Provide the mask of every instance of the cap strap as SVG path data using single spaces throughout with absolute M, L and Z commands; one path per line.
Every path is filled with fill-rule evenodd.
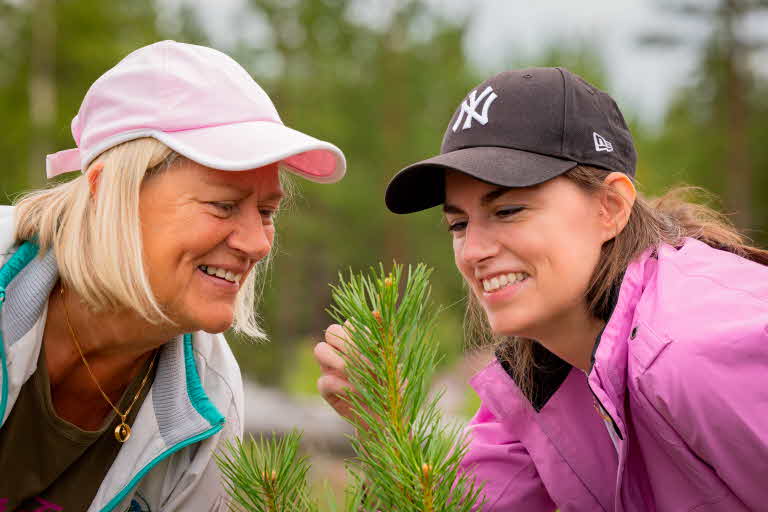
M 81 169 L 81 160 L 80 151 L 77 147 L 69 150 L 60 151 L 56 153 L 47 155 L 46 160 L 46 170 L 48 178 L 52 178 L 60 174 Z

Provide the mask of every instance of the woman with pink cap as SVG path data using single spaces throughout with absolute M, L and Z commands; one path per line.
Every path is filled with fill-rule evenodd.
M 477 339 L 493 342 L 496 358 L 470 381 L 483 402 L 468 427 L 469 447 L 462 466 L 485 482 L 485 511 L 742 512 L 768 510 L 768 252 L 753 246 L 718 213 L 674 193 L 651 202 L 635 190 L 636 151 L 624 118 L 612 98 L 575 75 L 561 68 L 535 68 L 501 73 L 480 84 L 460 103 L 447 127 L 440 154 L 409 166 L 393 177 L 386 191 L 387 208 L 399 215 L 441 206 L 457 267 L 467 286 L 470 318 L 478 319 Z M 319 390 L 341 414 L 350 414 L 343 393 L 349 386 L 344 366 L 345 329 L 335 324 L 314 352 L 324 370 Z
M 13 207 L 0 207 L 0 351 L 2 379 L 0 393 L 0 510 L 193 511 L 226 510 L 226 498 L 213 455 L 222 442 L 243 434 L 243 395 L 239 369 L 221 333 L 231 327 L 253 338 L 263 338 L 254 309 L 256 282 L 268 259 L 275 234 L 274 218 L 283 196 L 279 172 L 286 170 L 316 182 L 333 183 L 345 173 L 345 157 L 335 146 L 285 127 L 267 95 L 236 62 L 214 49 L 165 41 L 133 52 L 92 84 L 71 127 L 78 148 L 48 155 L 48 177 L 80 169 L 83 175 L 65 183 L 24 195 Z

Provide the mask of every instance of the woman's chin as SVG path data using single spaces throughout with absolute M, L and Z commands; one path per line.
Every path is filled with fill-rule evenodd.
M 497 336 L 518 337 L 527 337 L 525 333 L 529 331 L 526 324 L 522 322 L 511 322 L 509 318 L 498 318 L 500 319 L 489 318 L 489 323 L 492 333 Z
M 233 319 L 231 318 L 225 321 L 219 321 L 207 323 L 199 329 L 209 333 L 214 334 L 223 333 L 231 327 L 233 323 Z
M 195 326 L 194 330 L 198 330 L 213 334 L 221 333 L 229 329 L 232 325 L 234 321 L 234 316 L 233 312 L 221 312 L 220 314 L 212 315 L 210 313 L 204 316 L 198 316 L 195 320 L 194 324 Z

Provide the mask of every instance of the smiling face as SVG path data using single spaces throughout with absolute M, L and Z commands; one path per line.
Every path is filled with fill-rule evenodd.
M 603 243 L 613 236 L 612 228 L 604 220 L 599 194 L 590 194 L 568 179 L 560 176 L 537 186 L 509 189 L 486 183 L 460 173 L 448 171 L 446 177 L 445 217 L 453 237 L 453 246 L 456 265 L 484 309 L 493 333 L 520 336 L 541 340 L 559 326 L 575 326 L 588 321 L 585 295 Z
M 166 314 L 186 332 L 197 330 L 220 333 L 230 327 L 234 319 L 235 298 L 242 282 L 257 262 L 267 256 L 271 248 L 275 232 L 273 218 L 283 196 L 276 164 L 253 170 L 236 172 L 213 170 L 188 161 L 184 161 L 157 175 L 146 178 L 140 192 L 140 214 L 145 266 L 154 295 Z

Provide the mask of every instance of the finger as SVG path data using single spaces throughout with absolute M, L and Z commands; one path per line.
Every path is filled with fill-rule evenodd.
M 351 333 L 355 331 L 356 330 L 354 326 L 349 319 L 344 324 L 344 329 L 345 329 L 347 333 Z M 371 334 L 370 333 L 371 331 L 366 326 L 362 326 L 365 333 Z M 351 337 L 348 336 L 348 338 L 351 342 Z
M 335 371 L 344 374 L 345 362 L 337 350 L 326 342 L 321 342 L 316 344 L 313 350 L 313 355 L 324 371 Z
M 326 329 L 325 334 L 325 341 L 338 351 L 343 353 L 345 350 L 345 345 L 349 340 L 349 335 L 346 329 L 340 325 L 336 324 L 333 324 Z
M 339 397 L 343 397 L 348 390 L 352 388 L 351 384 L 346 380 L 334 375 L 325 374 L 318 378 L 317 384 L 318 390 L 323 398 L 330 402 L 332 402 Z

